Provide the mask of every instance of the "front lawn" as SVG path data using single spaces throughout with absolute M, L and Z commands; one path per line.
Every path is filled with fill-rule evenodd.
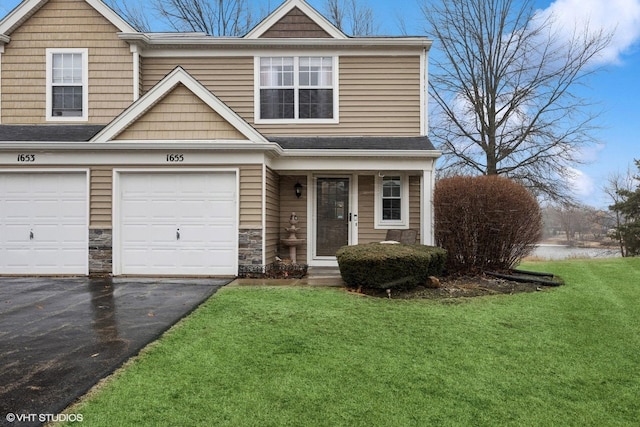
M 184 425 L 274 426 L 505 426 L 636 426 L 640 415 L 640 258 L 530 263 L 525 268 L 553 272 L 563 277 L 567 285 L 544 292 L 450 300 L 392 300 L 358 296 L 338 289 L 297 287 L 225 287 L 81 405 L 70 412 L 83 415 L 83 426 Z

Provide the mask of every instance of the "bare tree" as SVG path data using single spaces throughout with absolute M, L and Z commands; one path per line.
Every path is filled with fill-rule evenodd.
M 373 11 L 370 7 L 362 3 L 358 0 L 326 0 L 325 6 L 327 18 L 339 29 L 344 32 L 356 36 L 370 36 L 376 34 L 378 30 L 378 26 L 375 22 Z
M 152 31 L 151 21 L 147 11 L 144 10 L 143 5 L 139 2 L 134 2 L 130 0 L 107 0 L 106 2 L 109 6 L 132 26 L 137 30 L 141 32 L 148 32 Z
M 169 24 L 175 31 L 188 31 L 203 32 L 210 35 L 219 36 L 237 36 L 244 35 L 255 23 L 248 0 L 152 0 L 152 6 L 159 16 Z
M 590 112 L 593 103 L 580 97 L 574 89 L 585 82 L 588 76 L 598 70 L 592 64 L 610 42 L 612 35 L 602 31 L 592 31 L 588 28 L 576 28 L 568 42 L 557 32 L 552 16 L 546 18 L 536 12 L 533 0 L 443 0 L 423 6 L 424 16 L 430 27 L 430 33 L 437 43 L 438 55 L 432 55 L 430 71 L 430 93 L 436 105 L 430 128 L 433 140 L 445 153 L 445 164 L 475 174 L 504 175 L 520 181 L 536 192 L 557 200 L 569 196 L 568 178 L 579 159 L 579 150 L 594 141 L 591 135 L 597 115 Z

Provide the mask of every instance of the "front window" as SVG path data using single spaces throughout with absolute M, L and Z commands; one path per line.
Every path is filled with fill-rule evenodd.
M 336 118 L 335 109 L 334 58 L 330 57 L 261 57 L 259 61 L 259 85 L 258 120 L 311 120 L 332 121 Z
M 47 120 L 67 120 L 74 121 L 87 119 L 87 97 L 88 93 L 87 86 L 87 49 L 76 50 L 72 49 L 47 49 Z
M 375 220 L 376 228 L 381 229 L 405 229 L 409 227 L 409 188 L 407 175 L 401 174 L 384 174 L 380 173 L 376 177 L 375 183 L 376 187 L 375 196 Z
M 401 177 L 398 176 L 382 177 L 382 221 L 401 221 L 402 215 Z

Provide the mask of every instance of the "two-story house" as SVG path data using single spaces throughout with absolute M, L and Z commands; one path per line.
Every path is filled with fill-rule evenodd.
M 314 266 L 336 265 L 335 252 L 340 246 L 384 240 L 388 229 L 418 229 L 420 243 L 432 245 L 432 193 L 437 152 L 427 138 L 427 66 L 430 41 L 422 37 L 348 37 L 303 0 L 287 0 L 243 37 L 223 38 L 196 33 L 139 33 L 100 0 L 24 0 L 0 22 L 0 274 L 221 275 L 235 275 L 251 266 L 263 266 L 289 254 L 283 243 L 292 211 L 299 217 L 298 261 Z

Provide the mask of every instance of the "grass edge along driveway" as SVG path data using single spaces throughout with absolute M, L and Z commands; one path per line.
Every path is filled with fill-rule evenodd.
M 525 267 L 560 274 L 568 283 L 563 287 L 539 293 L 484 297 L 451 301 L 404 301 L 361 297 L 336 289 L 299 287 L 226 287 L 169 332 L 99 390 L 70 412 L 83 414 L 83 425 L 191 425 L 330 426 L 427 425 L 632 426 L 640 420 L 640 258 L 529 263 Z

